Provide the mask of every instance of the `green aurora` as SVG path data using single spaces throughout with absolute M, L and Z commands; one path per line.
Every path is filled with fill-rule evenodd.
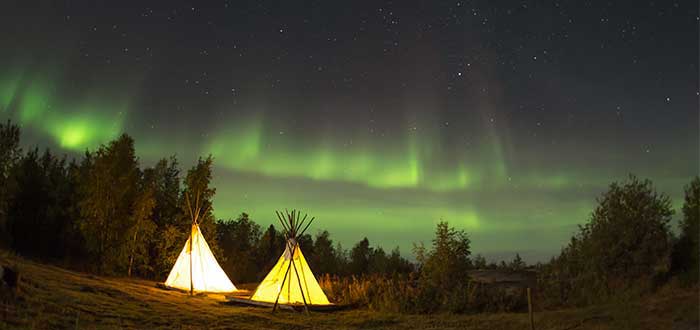
M 595 199 L 611 181 L 624 179 L 629 171 L 654 180 L 660 190 L 671 195 L 677 208 L 682 197 L 682 186 L 688 182 L 694 165 L 681 160 L 672 166 L 679 171 L 669 171 L 647 166 L 629 167 L 625 164 L 614 164 L 603 169 L 572 165 L 569 161 L 518 154 L 495 130 L 486 130 L 470 145 L 449 145 L 441 140 L 440 124 L 436 120 L 404 121 L 401 128 L 385 139 L 378 139 L 371 132 L 360 130 L 342 135 L 324 131 L 308 134 L 285 128 L 284 122 L 258 113 L 225 118 L 200 129 L 176 128 L 160 130 L 141 124 L 131 98 L 115 96 L 104 90 L 88 89 L 76 95 L 61 89 L 61 80 L 50 77 L 7 72 L 0 75 L 0 110 L 4 115 L 22 125 L 24 147 L 47 146 L 78 157 L 86 149 L 92 150 L 125 132 L 134 135 L 142 164 L 147 166 L 160 158 L 176 153 L 184 171 L 200 156 L 214 155 L 216 168 L 214 185 L 218 189 L 214 207 L 217 217 L 227 219 L 246 211 L 263 226 L 276 223 L 272 211 L 281 208 L 299 208 L 317 217 L 316 230 L 326 229 L 347 248 L 363 237 L 387 249 L 399 246 L 405 255 L 410 255 L 413 242 L 429 242 L 436 222 L 444 220 L 471 233 L 474 251 L 495 258 L 508 257 L 518 250 L 530 260 L 544 260 L 558 251 L 578 225 L 585 221 L 595 205 Z

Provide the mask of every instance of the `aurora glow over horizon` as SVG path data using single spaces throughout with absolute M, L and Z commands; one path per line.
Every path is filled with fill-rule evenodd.
M 619 2 L 601 5 L 465 2 L 435 4 L 376 2 L 340 4 L 319 2 L 310 9 L 287 3 L 216 1 L 206 9 L 176 1 L 145 7 L 97 8 L 88 1 L 2 8 L 8 17 L 0 21 L 0 42 L 9 52 L 0 52 L 0 115 L 22 125 L 23 147 L 48 147 L 75 157 L 126 132 L 132 135 L 143 167 L 176 153 L 183 172 L 200 156 L 215 156 L 215 214 L 230 219 L 245 211 L 263 227 L 275 222 L 273 209 L 298 207 L 318 218 L 314 230 L 326 229 L 347 248 L 365 236 L 388 250 L 398 245 L 404 255 L 410 255 L 412 243 L 431 240 L 435 223 L 442 219 L 471 233 L 473 251 L 498 259 L 519 252 L 529 261 L 544 260 L 558 251 L 595 205 L 595 198 L 613 181 L 624 180 L 629 173 L 653 180 L 659 190 L 672 196 L 675 208 L 681 206 L 683 188 L 698 171 L 698 3 L 644 4 Z

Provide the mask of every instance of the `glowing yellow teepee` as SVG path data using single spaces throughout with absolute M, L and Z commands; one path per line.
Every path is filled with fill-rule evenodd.
M 191 295 L 194 291 L 203 292 L 231 292 L 237 290 L 216 260 L 201 232 L 199 226 L 199 215 L 208 213 L 209 207 L 202 214 L 198 193 L 195 208 L 193 209 L 189 201 L 189 194 L 187 194 L 186 199 L 192 220 L 191 233 L 171 271 L 165 283 L 166 286 L 184 290 L 188 290 Z
M 287 212 L 285 222 L 281 213 L 276 212 L 285 230 L 285 235 L 287 239 L 286 247 L 284 252 L 276 264 L 256 289 L 250 300 L 274 303 L 273 311 L 278 304 L 291 305 L 332 305 L 319 285 L 307 262 L 302 253 L 296 238 L 302 235 L 314 219 L 313 217 L 303 230 L 299 231 L 306 219 L 306 215 L 300 222 L 298 212 L 292 210 L 291 214 Z

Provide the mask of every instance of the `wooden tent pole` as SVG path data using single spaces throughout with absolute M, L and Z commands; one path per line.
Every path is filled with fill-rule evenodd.
M 192 297 L 193 293 L 193 277 L 192 279 L 193 271 L 192 261 L 193 257 L 193 248 L 192 250 L 193 244 L 193 232 L 194 226 L 191 226 L 191 232 L 189 242 L 189 265 L 190 285 L 190 294 Z
M 294 268 L 298 282 L 299 288 L 301 292 L 302 297 L 304 304 L 306 314 L 308 315 L 310 314 L 309 312 L 308 305 L 305 298 L 304 292 L 299 275 L 299 271 L 298 271 L 294 262 L 294 253 L 292 253 L 292 256 L 291 263 Z M 298 244 L 295 244 L 294 252 L 298 247 Z
M 286 280 L 291 267 L 291 262 L 286 271 L 282 282 L 275 301 L 272 312 L 274 313 L 277 307 L 279 298 L 282 292 L 284 284 Z

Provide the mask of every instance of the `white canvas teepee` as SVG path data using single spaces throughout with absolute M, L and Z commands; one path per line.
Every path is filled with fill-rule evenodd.
M 187 205 L 192 221 L 191 232 L 189 237 L 166 281 L 164 284 L 167 286 L 189 291 L 191 295 L 194 291 L 203 292 L 231 292 L 237 290 L 216 260 L 201 232 L 199 226 L 199 218 L 200 214 L 208 214 L 209 206 L 201 213 L 202 207 L 200 203 L 200 196 L 198 191 L 193 209 L 189 199 L 189 193 L 185 195 Z
M 301 251 L 297 238 L 301 236 L 313 221 L 314 217 L 306 224 L 306 216 L 299 220 L 299 212 L 294 210 L 290 213 L 286 212 L 286 217 L 280 212 L 275 212 L 284 228 L 287 241 L 285 250 L 276 264 L 256 289 L 249 300 L 270 303 L 274 303 L 273 312 L 278 304 L 289 305 L 303 305 L 307 311 L 309 306 L 327 306 L 332 305 L 319 285 L 315 277 Z
M 208 292 L 231 292 L 236 290 L 236 288 L 222 269 L 216 260 L 202 234 L 197 224 L 192 226 L 192 232 L 169 275 L 165 283 L 166 287 L 167 286 L 189 291 Z

